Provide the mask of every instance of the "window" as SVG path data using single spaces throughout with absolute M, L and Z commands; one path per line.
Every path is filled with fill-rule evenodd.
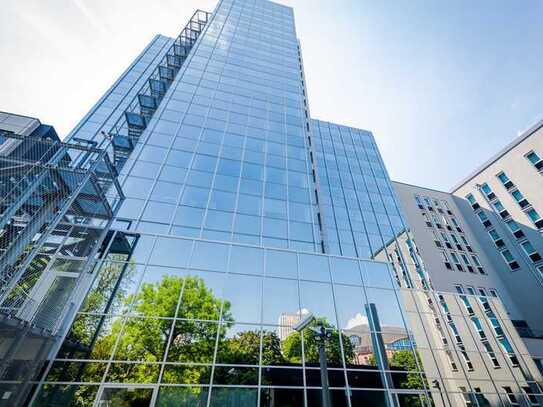
M 466 289 L 467 293 L 471 295 L 475 295 L 475 291 L 474 287 L 470 286 L 467 286 Z
M 473 365 L 467 353 L 465 352 L 461 352 L 461 354 L 466 364 L 468 371 L 472 371 L 473 369 Z M 476 387 L 475 389 L 477 389 Z
M 479 287 L 478 289 L 479 295 L 487 297 L 485 296 L 487 296 L 486 292 L 484 288 Z
M 492 229 L 488 231 L 488 233 L 493 240 L 495 241 L 499 239 L 500 239 L 500 237 L 498 233 L 497 233 L 495 229 Z
M 505 188 L 509 190 L 510 189 L 515 186 L 514 185 L 513 182 L 510 180 L 504 172 L 502 172 L 498 174 L 497 177 Z
M 526 254 L 529 256 L 532 261 L 533 262 L 537 262 L 541 260 L 541 256 L 540 255 L 529 241 L 526 241 L 520 244 Z
M 466 247 L 466 250 L 470 252 L 473 252 L 473 250 L 471 246 L 469 244 L 466 238 L 464 237 L 466 236 L 461 235 L 460 237 L 462 241 Z
M 511 406 L 518 406 L 520 405 L 516 396 L 513 392 L 510 386 L 504 386 L 503 389 L 507 395 L 507 397 L 510 402 Z
M 461 254 L 461 257 L 465 265 L 468 266 L 470 265 L 470 262 L 467 256 L 463 254 Z
M 422 213 L 422 215 L 425 221 L 426 225 L 426 226 L 431 227 L 432 227 L 432 223 L 431 223 L 429 218 L 427 214 L 426 213 Z
M 451 237 L 454 243 L 458 245 L 459 245 L 460 242 L 459 241 L 456 235 L 455 234 L 451 234 Z
M 498 298 L 498 294 L 496 290 L 494 289 L 489 289 L 489 292 L 492 297 L 497 298 Z
M 467 391 L 466 387 L 459 387 L 459 389 L 462 395 L 465 405 L 465 406 L 469 407 L 474 406 L 474 404 L 472 398 L 472 393 Z
M 460 294 L 464 294 L 464 291 L 461 285 L 455 285 L 455 287 L 456 291 Z
M 447 255 L 443 250 L 441 253 L 441 255 L 443 260 L 446 268 L 450 270 L 452 270 L 452 268 L 451 264 Z
M 525 394 L 526 397 L 529 401 L 531 406 L 540 406 L 540 403 L 538 399 L 534 393 L 539 394 L 540 394 L 540 390 L 536 384 L 532 385 L 537 388 L 532 389 L 528 386 L 523 386 L 522 389 Z
M 436 232 L 434 231 L 432 231 L 433 236 L 434 240 L 435 243 L 437 247 L 442 247 L 441 241 L 440 240 Z
M 522 247 L 526 253 L 526 254 L 530 255 L 531 253 L 535 252 L 535 250 L 531 243 L 528 241 L 521 243 L 521 245 Z
M 502 240 L 500 236 L 496 231 L 495 229 L 490 229 L 488 232 L 488 233 L 492 239 L 497 248 L 503 248 L 505 245 L 504 241 Z
M 496 210 L 500 215 L 500 216 L 504 219 L 510 216 L 508 212 L 505 208 L 501 202 L 502 201 L 497 200 L 493 205 Z
M 480 206 L 477 202 L 474 196 L 471 193 L 467 195 L 466 198 L 472 207 L 473 210 L 475 211 L 479 209 L 480 207 Z
M 496 196 L 492 191 L 490 187 L 489 187 L 487 183 L 485 183 L 480 186 L 481 190 L 486 196 L 489 200 L 492 200 L 496 198 Z
M 533 209 L 528 210 L 526 213 L 531 220 L 535 223 L 540 220 L 540 217 L 537 211 L 536 210 L 532 208 Z
M 543 168 L 543 161 L 539 156 L 538 154 L 533 151 L 531 151 L 525 156 L 532 165 L 540 172 Z
M 421 209 L 423 208 L 423 204 L 419 196 L 417 195 L 415 195 L 415 200 L 417 204 Z
M 508 249 L 504 250 L 501 253 L 505 260 L 509 262 L 514 260 L 514 258 Z
M 515 190 L 511 192 L 511 194 L 512 196 L 522 209 L 530 205 L 528 201 L 524 198 L 523 194 L 518 190 Z
M 483 268 L 480 262 L 478 257 L 476 255 L 472 255 L 471 258 L 477 269 L 480 274 L 485 275 L 486 273 Z
M 488 341 L 484 340 L 486 339 L 486 334 L 485 336 L 484 331 L 479 331 L 479 335 L 480 335 L 483 341 L 483 345 L 485 348 L 487 352 L 487 354 L 494 368 L 500 368 L 500 365 L 495 353 L 494 352 L 491 346 Z
M 475 406 L 485 406 L 490 404 L 487 400 L 479 387 L 474 387 L 473 392 L 466 389 L 466 387 L 459 387 L 461 393 L 466 407 L 470 407 Z M 469 367 L 472 363 L 467 361 Z M 468 369 L 472 371 L 472 368 Z
M 447 355 L 452 371 L 456 372 L 458 369 L 456 364 L 450 352 L 451 351 L 445 351 L 446 356 Z M 442 340 L 443 338 L 445 345 L 447 342 L 446 338 L 442 337 Z
M 480 321 L 477 317 L 473 316 L 472 315 L 471 319 L 474 326 L 476 330 L 479 334 L 481 338 L 486 338 L 482 325 Z M 472 289 L 473 293 L 470 292 L 470 294 L 475 295 L 473 288 Z
M 477 215 L 484 227 L 489 227 L 492 225 L 486 214 L 482 211 L 478 212 Z
M 503 331 L 499 325 L 498 323 L 498 329 L 495 328 L 495 330 L 498 335 L 502 335 L 498 340 L 499 343 L 501 347 L 507 354 L 507 356 L 511 362 L 513 366 L 518 366 L 519 364 L 518 358 L 516 356 L 511 345 L 508 340 L 508 339 L 503 336 Z
M 523 232 L 515 221 L 511 220 L 509 220 L 505 222 L 513 234 L 517 239 L 523 238 L 525 236 Z
M 515 260 L 513 256 L 509 250 L 507 249 L 505 249 L 500 252 L 505 261 L 507 262 L 511 270 L 516 270 L 520 267 L 518 263 Z
M 453 258 L 453 262 L 458 264 L 459 263 L 460 263 L 458 256 L 457 257 L 456 253 L 452 252 L 450 253 L 452 260 Z

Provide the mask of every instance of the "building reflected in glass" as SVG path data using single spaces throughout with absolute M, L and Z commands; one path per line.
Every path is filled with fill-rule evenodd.
M 310 119 L 299 43 L 296 36 L 292 9 L 264 0 L 221 0 L 214 11 L 189 27 L 180 41 L 157 36 L 70 135 L 70 139 L 93 139 L 99 146 L 112 140 L 116 147 L 114 160 L 125 199 L 102 246 L 92 280 L 79 297 L 74 318 L 57 353 L 35 377 L 31 403 L 36 406 L 321 406 L 321 382 L 317 341 L 311 331 L 296 332 L 292 326 L 309 312 L 332 333 L 325 346 L 332 406 L 486 406 L 539 404 L 541 377 L 497 298 L 434 292 L 403 216 L 371 132 Z

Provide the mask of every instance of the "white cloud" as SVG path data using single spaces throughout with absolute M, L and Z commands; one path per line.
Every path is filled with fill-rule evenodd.
M 364 325 L 368 325 L 368 320 L 367 316 L 360 314 L 362 313 L 357 313 L 354 318 L 349 319 L 345 328 L 346 329 L 352 329 L 359 326 Z

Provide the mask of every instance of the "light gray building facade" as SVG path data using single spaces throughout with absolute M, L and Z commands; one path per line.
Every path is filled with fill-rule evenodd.
M 397 182 L 393 183 L 412 229 L 425 264 L 430 273 L 434 287 L 438 290 L 479 292 L 494 296 L 499 296 L 533 357 L 541 367 L 543 356 L 543 315 L 541 311 L 543 292 L 542 278 L 543 264 L 543 242 L 539 215 L 543 210 L 542 191 L 543 186 L 541 154 L 543 147 L 543 123 L 539 122 L 518 137 L 509 145 L 485 163 L 460 183 L 449 193 Z

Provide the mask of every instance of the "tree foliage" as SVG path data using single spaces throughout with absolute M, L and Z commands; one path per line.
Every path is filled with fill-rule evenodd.
M 139 362 L 127 364 L 115 362 L 109 366 L 106 381 L 122 383 L 154 383 L 158 378 L 159 366 L 156 362 L 185 363 L 181 365 L 165 365 L 162 376 L 162 383 L 179 383 L 209 384 L 211 372 L 209 365 L 215 361 L 228 367 L 217 366 L 214 371 L 214 382 L 225 384 L 258 384 L 258 369 L 247 365 L 268 365 L 300 364 L 302 359 L 301 335 L 294 331 L 282 343 L 275 331 L 246 330 L 232 334 L 232 330 L 238 329 L 230 310 L 230 301 L 217 298 L 201 277 L 166 275 L 156 281 L 142 283 L 137 292 L 131 293 L 130 287 L 134 285 L 137 273 L 135 264 L 110 263 L 103 268 L 100 276 L 72 327 L 64 352 L 65 357 L 95 360 L 109 360 Z M 107 364 L 71 362 L 51 369 L 50 380 L 92 382 L 101 380 Z M 330 339 L 326 341 L 327 360 L 331 366 L 342 364 L 339 330 L 333 328 Z M 306 362 L 317 364 L 319 360 L 318 345 L 313 332 L 306 329 L 303 333 Z M 72 392 L 74 405 L 84 405 L 92 396 L 92 388 L 74 386 L 59 391 L 58 395 L 65 391 Z M 195 406 L 206 397 L 195 388 L 177 396 L 194 401 Z M 145 401 L 143 392 L 119 393 L 124 401 L 136 403 Z M 342 334 L 343 347 L 347 360 L 354 358 L 353 344 Z M 332 328 L 331 324 L 321 317 L 313 323 Z M 163 395 L 165 404 L 169 399 L 175 404 L 176 394 Z M 240 400 L 254 395 L 240 392 Z
M 131 318 L 100 316 L 80 315 L 73 325 L 69 337 L 71 348 L 86 349 L 86 357 L 109 360 L 115 348 L 114 360 L 140 361 L 141 363 L 127 365 L 117 364 L 112 365 L 108 373 L 108 381 L 142 383 L 150 382 L 156 379 L 158 365 L 149 365 L 144 362 L 159 362 L 163 360 L 166 344 L 172 335 L 167 361 L 178 362 L 192 362 L 211 363 L 217 336 L 224 337 L 226 331 L 233 321 L 230 311 L 230 303 L 217 298 L 201 278 L 193 276 L 164 276 L 161 280 L 151 283 L 144 283 L 136 294 L 127 295 L 117 281 L 123 272 L 119 266 L 111 264 L 106 277 L 102 275 L 83 308 L 87 313 L 91 310 L 103 310 L 107 302 L 107 297 L 104 292 L 122 299 L 119 308 L 126 309 L 131 305 Z M 99 381 L 103 366 L 97 362 L 75 370 L 68 366 L 52 374 L 62 377 L 71 376 L 71 380 L 83 377 L 92 378 Z M 198 382 L 205 373 L 198 367 L 191 368 L 176 376 L 177 382 Z M 172 333 L 172 320 L 157 317 L 175 317 L 181 293 L 183 298 Z M 86 394 L 77 394 L 80 403 L 82 406 Z M 218 323 L 222 306 L 222 324 Z M 198 319 L 218 322 L 200 322 L 192 319 Z
M 424 388 L 422 377 L 419 373 L 414 373 L 420 371 L 420 357 L 410 350 L 399 350 L 394 352 L 389 363 L 391 368 L 398 368 L 402 370 L 410 372 L 406 376 L 406 380 L 401 382 L 401 388 L 408 389 L 414 389 L 419 390 Z M 419 365 L 417 365 L 417 358 L 418 360 Z

